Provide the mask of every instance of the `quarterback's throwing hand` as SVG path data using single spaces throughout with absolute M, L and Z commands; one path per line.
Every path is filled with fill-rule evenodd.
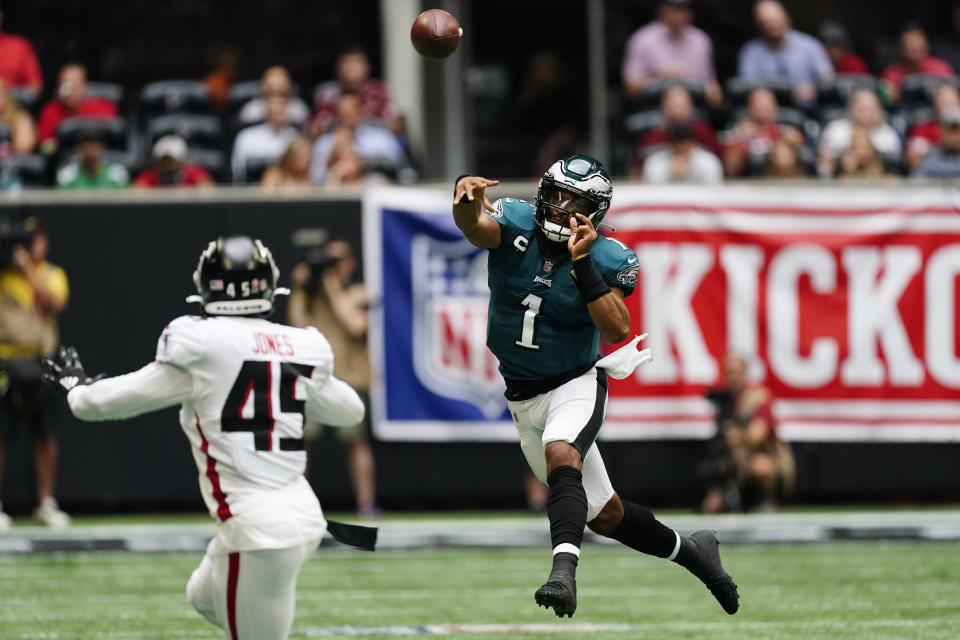
M 599 236 L 592 222 L 585 215 L 576 212 L 570 219 L 570 225 L 571 233 L 567 243 L 569 252 L 573 258 L 589 253 L 592 246 Z
M 95 381 L 86 374 L 75 348 L 71 347 L 60 346 L 57 352 L 53 358 L 45 358 L 42 362 L 42 379 L 58 388 L 65 394 L 78 385 L 85 385 Z
M 456 186 L 456 190 L 454 198 L 454 205 L 462 204 L 464 195 L 469 202 L 474 202 L 479 198 L 480 202 L 484 209 L 491 212 L 495 211 L 486 194 L 486 188 L 498 185 L 500 180 L 490 180 L 477 176 L 468 176 L 461 179 Z

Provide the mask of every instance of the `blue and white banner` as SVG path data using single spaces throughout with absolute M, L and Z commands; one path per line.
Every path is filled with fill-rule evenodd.
M 370 343 L 374 372 L 372 414 L 375 436 L 387 440 L 428 441 L 470 440 L 517 441 L 516 431 L 507 412 L 503 381 L 497 369 L 498 362 L 485 345 L 488 295 L 486 266 L 487 252 L 473 247 L 456 227 L 452 218 L 450 189 L 382 188 L 368 190 L 364 200 L 364 238 L 365 278 L 375 302 L 371 314 Z

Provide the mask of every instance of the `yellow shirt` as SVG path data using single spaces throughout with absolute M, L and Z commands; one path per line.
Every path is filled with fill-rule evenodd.
M 13 268 L 2 268 L 0 272 L 0 359 L 8 359 L 51 355 L 59 343 L 58 329 L 56 316 L 38 304 L 37 295 L 32 285 L 20 270 Z M 66 273 L 59 267 L 45 261 L 35 267 L 50 292 L 65 303 L 69 297 L 69 289 Z

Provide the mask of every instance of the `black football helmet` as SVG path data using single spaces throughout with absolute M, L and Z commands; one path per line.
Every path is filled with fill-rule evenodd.
M 277 287 L 279 272 L 271 253 L 259 240 L 241 235 L 223 236 L 209 243 L 201 255 L 193 279 L 198 293 L 187 297 L 187 301 L 201 304 L 205 313 L 209 315 L 240 316 L 265 316 L 272 312 L 275 295 L 289 295 L 289 289 Z

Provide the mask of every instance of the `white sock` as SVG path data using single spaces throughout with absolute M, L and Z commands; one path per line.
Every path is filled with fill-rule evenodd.
M 580 548 L 570 543 L 562 543 L 553 548 L 553 555 L 555 556 L 560 553 L 569 553 L 575 555 L 578 559 L 580 556 Z
M 674 531 L 676 538 L 676 542 L 675 547 L 673 551 L 667 559 L 670 561 L 674 561 L 677 556 L 681 546 L 681 538 L 678 532 Z

